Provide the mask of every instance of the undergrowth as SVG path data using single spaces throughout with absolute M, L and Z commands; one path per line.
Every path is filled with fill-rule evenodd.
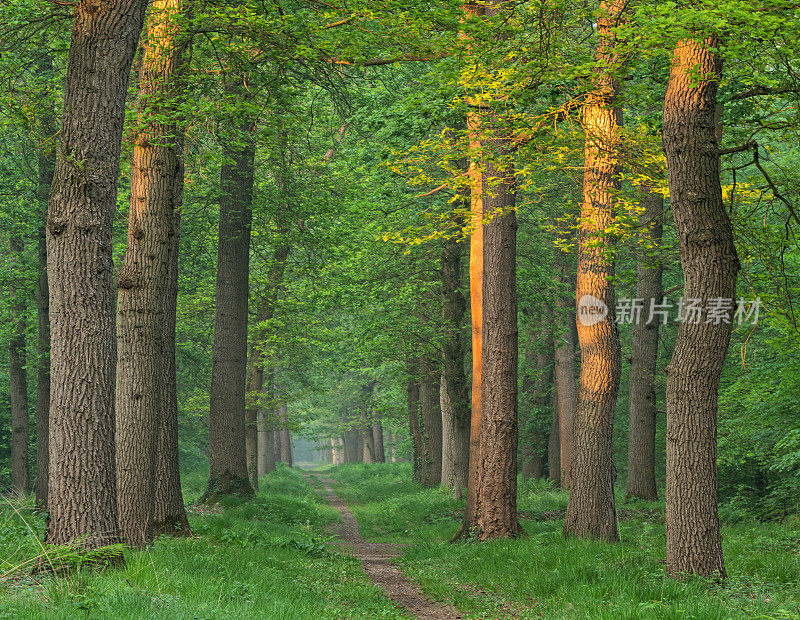
M 737 517 L 734 523 L 723 524 L 724 549 L 729 578 L 725 587 L 695 577 L 680 582 L 665 575 L 664 502 L 626 501 L 621 493 L 617 498 L 622 543 L 612 544 L 563 538 L 561 532 L 568 496 L 545 480 L 520 480 L 518 503 L 521 523 L 527 536 L 513 541 L 450 544 L 448 540 L 459 526 L 463 505 L 441 489 L 425 489 L 412 482 L 409 464 L 343 465 L 327 472 L 336 481 L 335 492 L 348 501 L 365 538 L 380 541 L 404 542 L 410 544 L 401 562 L 402 569 L 432 598 L 455 605 L 468 618 L 585 618 L 596 619 L 749 618 L 800 619 L 800 530 L 796 523 L 766 524 Z

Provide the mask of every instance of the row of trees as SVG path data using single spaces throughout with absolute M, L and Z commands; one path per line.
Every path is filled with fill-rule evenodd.
M 176 341 L 200 343 L 212 354 L 207 390 L 193 374 L 194 396 L 208 391 L 210 478 L 204 502 L 232 494 L 248 497 L 277 458 L 291 463 L 290 427 L 304 421 L 307 432 L 333 441 L 333 460 L 380 462 L 384 434 L 410 440 L 415 479 L 467 493 L 461 537 L 494 538 L 519 534 L 516 506 L 519 437 L 523 473 L 542 474 L 547 451 L 550 474 L 571 492 L 564 533 L 617 541 L 613 430 L 623 359 L 616 312 L 622 252 L 633 238 L 641 313 L 650 316 L 662 299 L 665 172 L 683 274 L 682 295 L 706 308 L 699 321 L 680 323 L 666 383 L 667 560 L 670 571 L 724 576 L 716 503 L 716 398 L 733 322 L 707 320 L 710 299 L 736 299 L 738 262 L 730 216 L 737 182 L 724 203 L 719 159 L 724 115 L 736 122 L 732 158 L 753 153 L 752 167 L 780 193 L 758 158 L 758 144 L 738 138 L 766 124 L 762 117 L 720 104 L 719 81 L 734 85 L 725 103 L 763 99 L 770 110 L 794 92 L 793 23 L 782 23 L 788 7 L 772 1 L 759 5 L 760 20 L 739 4 L 670 6 L 603 2 L 598 6 L 485 2 L 334 9 L 301 2 L 268 10 L 248 4 L 198 6 L 173 0 L 154 0 L 139 59 L 136 113 L 124 122 L 129 80 L 148 3 L 135 0 L 75 5 L 62 100 L 51 93 L 60 64 L 55 51 L 40 52 L 25 78 L 40 89 L 35 107 L 37 196 L 49 196 L 46 222 L 40 218 L 39 341 L 37 495 L 49 512 L 48 542 L 95 547 L 118 541 L 144 546 L 157 534 L 188 532 L 178 476 L 179 436 L 179 379 L 194 362 L 185 343 L 181 370 Z M 656 405 L 659 322 L 638 320 L 631 333 L 628 494 L 648 498 L 656 496 Z M 26 488 L 27 411 L 21 322 L 11 343 L 14 486 Z M 124 171 L 128 219 L 123 259 L 113 242 L 124 128 L 132 162 Z M 208 244 L 204 229 L 208 201 L 218 204 L 218 235 Z M 201 308 L 214 322 L 202 330 L 186 308 Z M 19 235 L 10 235 L 10 256 L 22 257 Z M 746 45 L 730 40 L 732 28 L 748 30 Z M 396 418 L 404 400 L 408 428 Z M 42 31 L 23 19 L 20 32 Z M 634 124 L 623 127 L 623 107 Z M 575 386 L 576 345 L 581 358 Z M 463 333 L 471 323 L 471 348 Z

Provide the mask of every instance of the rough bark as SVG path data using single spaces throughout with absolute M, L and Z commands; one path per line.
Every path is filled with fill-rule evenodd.
M 667 370 L 667 475 L 666 502 L 667 570 L 674 573 L 695 573 L 703 576 L 724 578 L 725 574 L 717 507 L 716 437 L 718 385 L 731 334 L 731 318 L 717 322 L 706 311 L 714 299 L 734 300 L 739 265 L 730 222 L 722 200 L 718 146 L 715 131 L 716 98 L 722 62 L 715 36 L 702 40 L 682 40 L 675 47 L 664 107 L 663 141 L 666 154 L 671 202 L 679 243 L 684 279 L 684 300 L 699 300 L 704 310 L 698 322 L 683 320 L 679 328 L 674 353 Z
M 420 481 L 425 487 L 434 487 L 440 485 L 442 473 L 442 420 L 440 407 L 439 390 L 440 381 L 438 372 L 427 355 L 422 355 L 419 359 L 419 380 L 420 428 L 422 443 L 422 451 L 420 457 L 421 474 Z
M 114 402 L 116 354 L 114 274 L 112 256 L 112 226 L 115 213 L 120 150 L 128 82 L 147 4 L 146 0 L 81 1 L 75 7 L 64 95 L 63 112 L 54 180 L 49 200 L 47 242 L 52 351 L 51 357 L 50 459 L 47 542 L 58 544 L 72 543 L 88 549 L 118 542 L 114 442 L 115 427 Z
M 38 230 L 38 273 L 36 299 L 37 303 L 38 336 L 37 349 L 36 428 L 37 442 L 36 465 L 36 507 L 46 511 L 48 490 L 49 450 L 50 365 L 50 340 L 49 289 L 47 271 L 47 243 L 46 236 L 47 202 L 54 175 L 55 165 L 55 136 L 57 132 L 54 106 L 51 101 L 44 104 L 40 125 L 40 139 L 42 144 L 38 160 L 37 198 L 41 208 L 41 219 Z M 51 79 L 53 72 L 52 58 L 49 53 L 43 53 L 39 61 L 38 72 L 46 80 Z
M 621 188 L 618 147 L 622 116 L 619 98 L 619 81 L 615 74 L 621 63 L 613 29 L 626 7 L 625 0 L 601 2 L 598 23 L 599 39 L 595 56 L 598 63 L 593 79 L 593 87 L 583 111 L 583 120 L 586 137 L 585 148 L 584 199 L 581 213 L 576 298 L 578 305 L 577 331 L 581 349 L 581 364 L 570 468 L 570 496 L 564 527 L 564 535 L 618 541 L 618 532 L 614 499 L 613 422 L 621 368 L 621 353 L 618 330 L 614 321 L 615 300 L 613 251 L 614 239 L 608 233 L 616 218 L 615 193 Z M 606 316 L 590 313 L 601 308 Z
M 151 13 L 139 84 L 138 123 L 132 158 L 130 204 L 126 255 L 118 276 L 117 330 L 116 425 L 117 502 L 120 533 L 124 542 L 132 547 L 142 547 L 152 542 L 157 448 L 165 399 L 165 332 L 171 239 L 175 236 L 174 212 L 181 207 L 182 185 L 182 141 L 174 110 L 186 37 L 181 35 L 181 8 L 178 0 L 155 0 Z
M 12 493 L 18 496 L 27 493 L 30 488 L 28 449 L 29 437 L 29 419 L 26 358 L 27 306 L 25 292 L 12 282 L 9 286 L 10 304 L 10 320 L 12 332 L 9 342 L 9 384 L 11 415 L 11 471 Z M 12 261 L 18 266 L 23 262 L 24 244 L 21 236 L 13 232 L 10 237 L 9 247 Z
M 332 452 L 332 457 L 331 461 L 333 465 L 339 465 L 344 463 L 343 446 L 343 439 L 340 437 L 334 437 L 330 439 L 331 450 Z
M 223 160 L 220 177 L 221 188 L 217 275 L 209 425 L 210 437 L 210 477 L 207 491 L 201 499 L 205 502 L 215 502 L 220 496 L 233 495 L 252 497 L 253 489 L 249 481 L 245 451 L 245 404 L 249 283 L 249 253 L 254 183 L 255 145 L 252 138 L 253 123 L 245 123 L 223 147 Z M 228 90 L 237 95 L 241 89 L 230 85 Z
M 517 536 L 521 531 L 517 518 L 517 467 L 518 415 L 517 388 L 518 346 L 516 275 L 516 221 L 513 167 L 499 168 L 496 163 L 487 164 L 485 174 L 493 180 L 484 199 L 484 211 L 492 217 L 483 229 L 483 284 L 480 458 L 476 494 L 476 536 L 482 540 Z M 494 150 L 502 154 L 509 153 L 504 140 L 495 139 Z
M 465 370 L 464 322 L 466 313 L 466 300 L 461 288 L 461 268 L 463 249 L 457 238 L 445 240 L 440 263 L 440 275 L 442 286 L 442 316 L 445 332 L 443 347 L 443 368 L 440 385 L 443 434 L 442 465 L 442 484 L 454 489 L 455 498 L 461 498 L 467 485 L 469 468 L 470 414 L 469 386 Z
M 574 421 L 577 404 L 577 393 L 575 381 L 575 322 L 574 299 L 565 297 L 560 291 L 555 297 L 555 313 L 556 333 L 555 340 L 554 384 L 557 394 L 556 400 L 559 447 L 559 454 L 556 461 L 551 460 L 550 479 L 565 489 L 570 489 L 570 466 L 572 455 Z M 561 288 L 566 290 L 574 287 L 567 255 L 557 247 L 555 251 L 555 277 Z M 556 462 L 559 470 L 553 470 Z
M 640 224 L 644 231 L 637 264 L 637 285 L 636 298 L 642 300 L 641 316 L 633 318 L 630 373 L 629 378 L 629 418 L 627 498 L 657 499 L 655 472 L 655 443 L 656 409 L 655 378 L 658 353 L 659 317 L 655 316 L 649 321 L 654 304 L 661 303 L 663 294 L 662 281 L 662 263 L 655 253 L 660 245 L 662 232 L 663 197 L 642 187 L 641 200 L 644 210 L 640 218 Z M 646 251 L 642 248 L 650 246 L 654 248 Z
M 179 468 L 178 423 L 178 406 L 175 341 L 178 288 L 178 263 L 182 197 L 183 193 L 183 169 L 181 160 L 181 171 L 175 176 L 176 190 L 174 194 L 173 223 L 169 246 L 168 275 L 165 298 L 163 352 L 162 360 L 163 374 L 162 407 L 156 457 L 155 489 L 152 524 L 153 536 L 190 536 L 191 532 L 183 500 Z

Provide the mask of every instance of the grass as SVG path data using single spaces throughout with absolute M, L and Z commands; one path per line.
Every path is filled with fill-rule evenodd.
M 463 506 L 440 489 L 424 489 L 409 482 L 410 472 L 406 464 L 389 464 L 376 466 L 345 465 L 328 472 L 337 483 L 336 492 L 350 503 L 364 537 L 376 541 L 407 542 L 410 546 L 401 562 L 403 569 L 432 598 L 453 604 L 469 618 L 584 618 L 599 619 L 772 618 L 777 619 L 800 618 L 800 529 L 796 524 L 766 524 L 743 520 L 723 527 L 723 542 L 729 578 L 725 588 L 699 578 L 676 581 L 664 574 L 665 541 L 664 510 L 662 502 L 626 502 L 619 496 L 621 544 L 564 539 L 561 532 L 568 495 L 552 488 L 546 481 L 521 481 L 519 492 L 519 507 L 527 537 L 516 541 L 450 544 L 446 541 L 456 531 Z
M 196 536 L 185 539 L 159 539 L 148 551 L 125 551 L 125 568 L 100 571 L 82 568 L 65 577 L 31 576 L 30 571 L 13 568 L 42 553 L 43 518 L 29 507 L 6 504 L 0 511 L 0 600 L 0 619 L 121 618 L 173 618 L 180 619 L 235 618 L 299 619 L 320 618 L 409 618 L 388 600 L 380 589 L 370 584 L 356 559 L 328 550 L 324 525 L 338 520 L 338 512 L 321 502 L 318 495 L 297 470 L 282 468 L 262 479 L 260 492 L 252 502 L 213 510 L 195 509 L 189 518 Z M 197 497 L 204 481 L 202 474 L 188 479 L 186 497 Z
M 561 529 L 568 496 L 545 481 L 521 481 L 519 491 L 519 509 L 527 537 L 513 541 L 448 544 L 458 525 L 464 504 L 440 489 L 425 489 L 411 482 L 408 464 L 343 465 L 324 472 L 336 481 L 335 491 L 349 503 L 367 540 L 408 544 L 404 557 L 398 560 L 405 573 L 431 598 L 455 605 L 467 618 L 718 619 L 739 618 L 782 619 L 800 618 L 800 520 L 776 524 L 757 523 L 733 512 L 722 530 L 729 578 L 726 587 L 695 578 L 679 582 L 664 575 L 664 510 L 662 502 L 627 502 L 617 497 L 622 542 L 616 545 L 562 538 Z M 27 504 L 5 504 L 0 511 L 0 618 L 175 618 L 180 619 L 231 618 L 304 619 L 315 618 L 409 618 L 368 581 L 357 560 L 329 549 L 324 526 L 339 520 L 337 511 L 322 503 L 314 487 L 322 487 L 313 475 L 311 486 L 298 471 L 283 467 L 263 479 L 256 499 L 213 509 L 193 508 L 189 517 L 196 536 L 184 540 L 160 539 L 147 551 L 127 551 L 125 568 L 100 571 L 81 567 L 67 576 L 32 576 L 24 562 L 42 555 L 43 519 Z M 206 481 L 201 471 L 184 479 L 186 498 L 198 498 Z

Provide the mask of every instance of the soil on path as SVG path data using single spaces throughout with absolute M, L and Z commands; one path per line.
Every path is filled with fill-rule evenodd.
M 356 521 L 347 504 L 331 489 L 333 481 L 327 478 L 317 477 L 325 489 L 322 494 L 326 501 L 340 512 L 342 523 L 332 527 L 331 531 L 341 537 L 351 550 L 352 554 L 360 560 L 365 571 L 371 581 L 382 588 L 393 602 L 404 608 L 415 617 L 421 620 L 459 620 L 463 617 L 453 607 L 432 601 L 424 596 L 390 560 L 401 554 L 402 545 L 383 543 L 368 543 L 360 535 Z

